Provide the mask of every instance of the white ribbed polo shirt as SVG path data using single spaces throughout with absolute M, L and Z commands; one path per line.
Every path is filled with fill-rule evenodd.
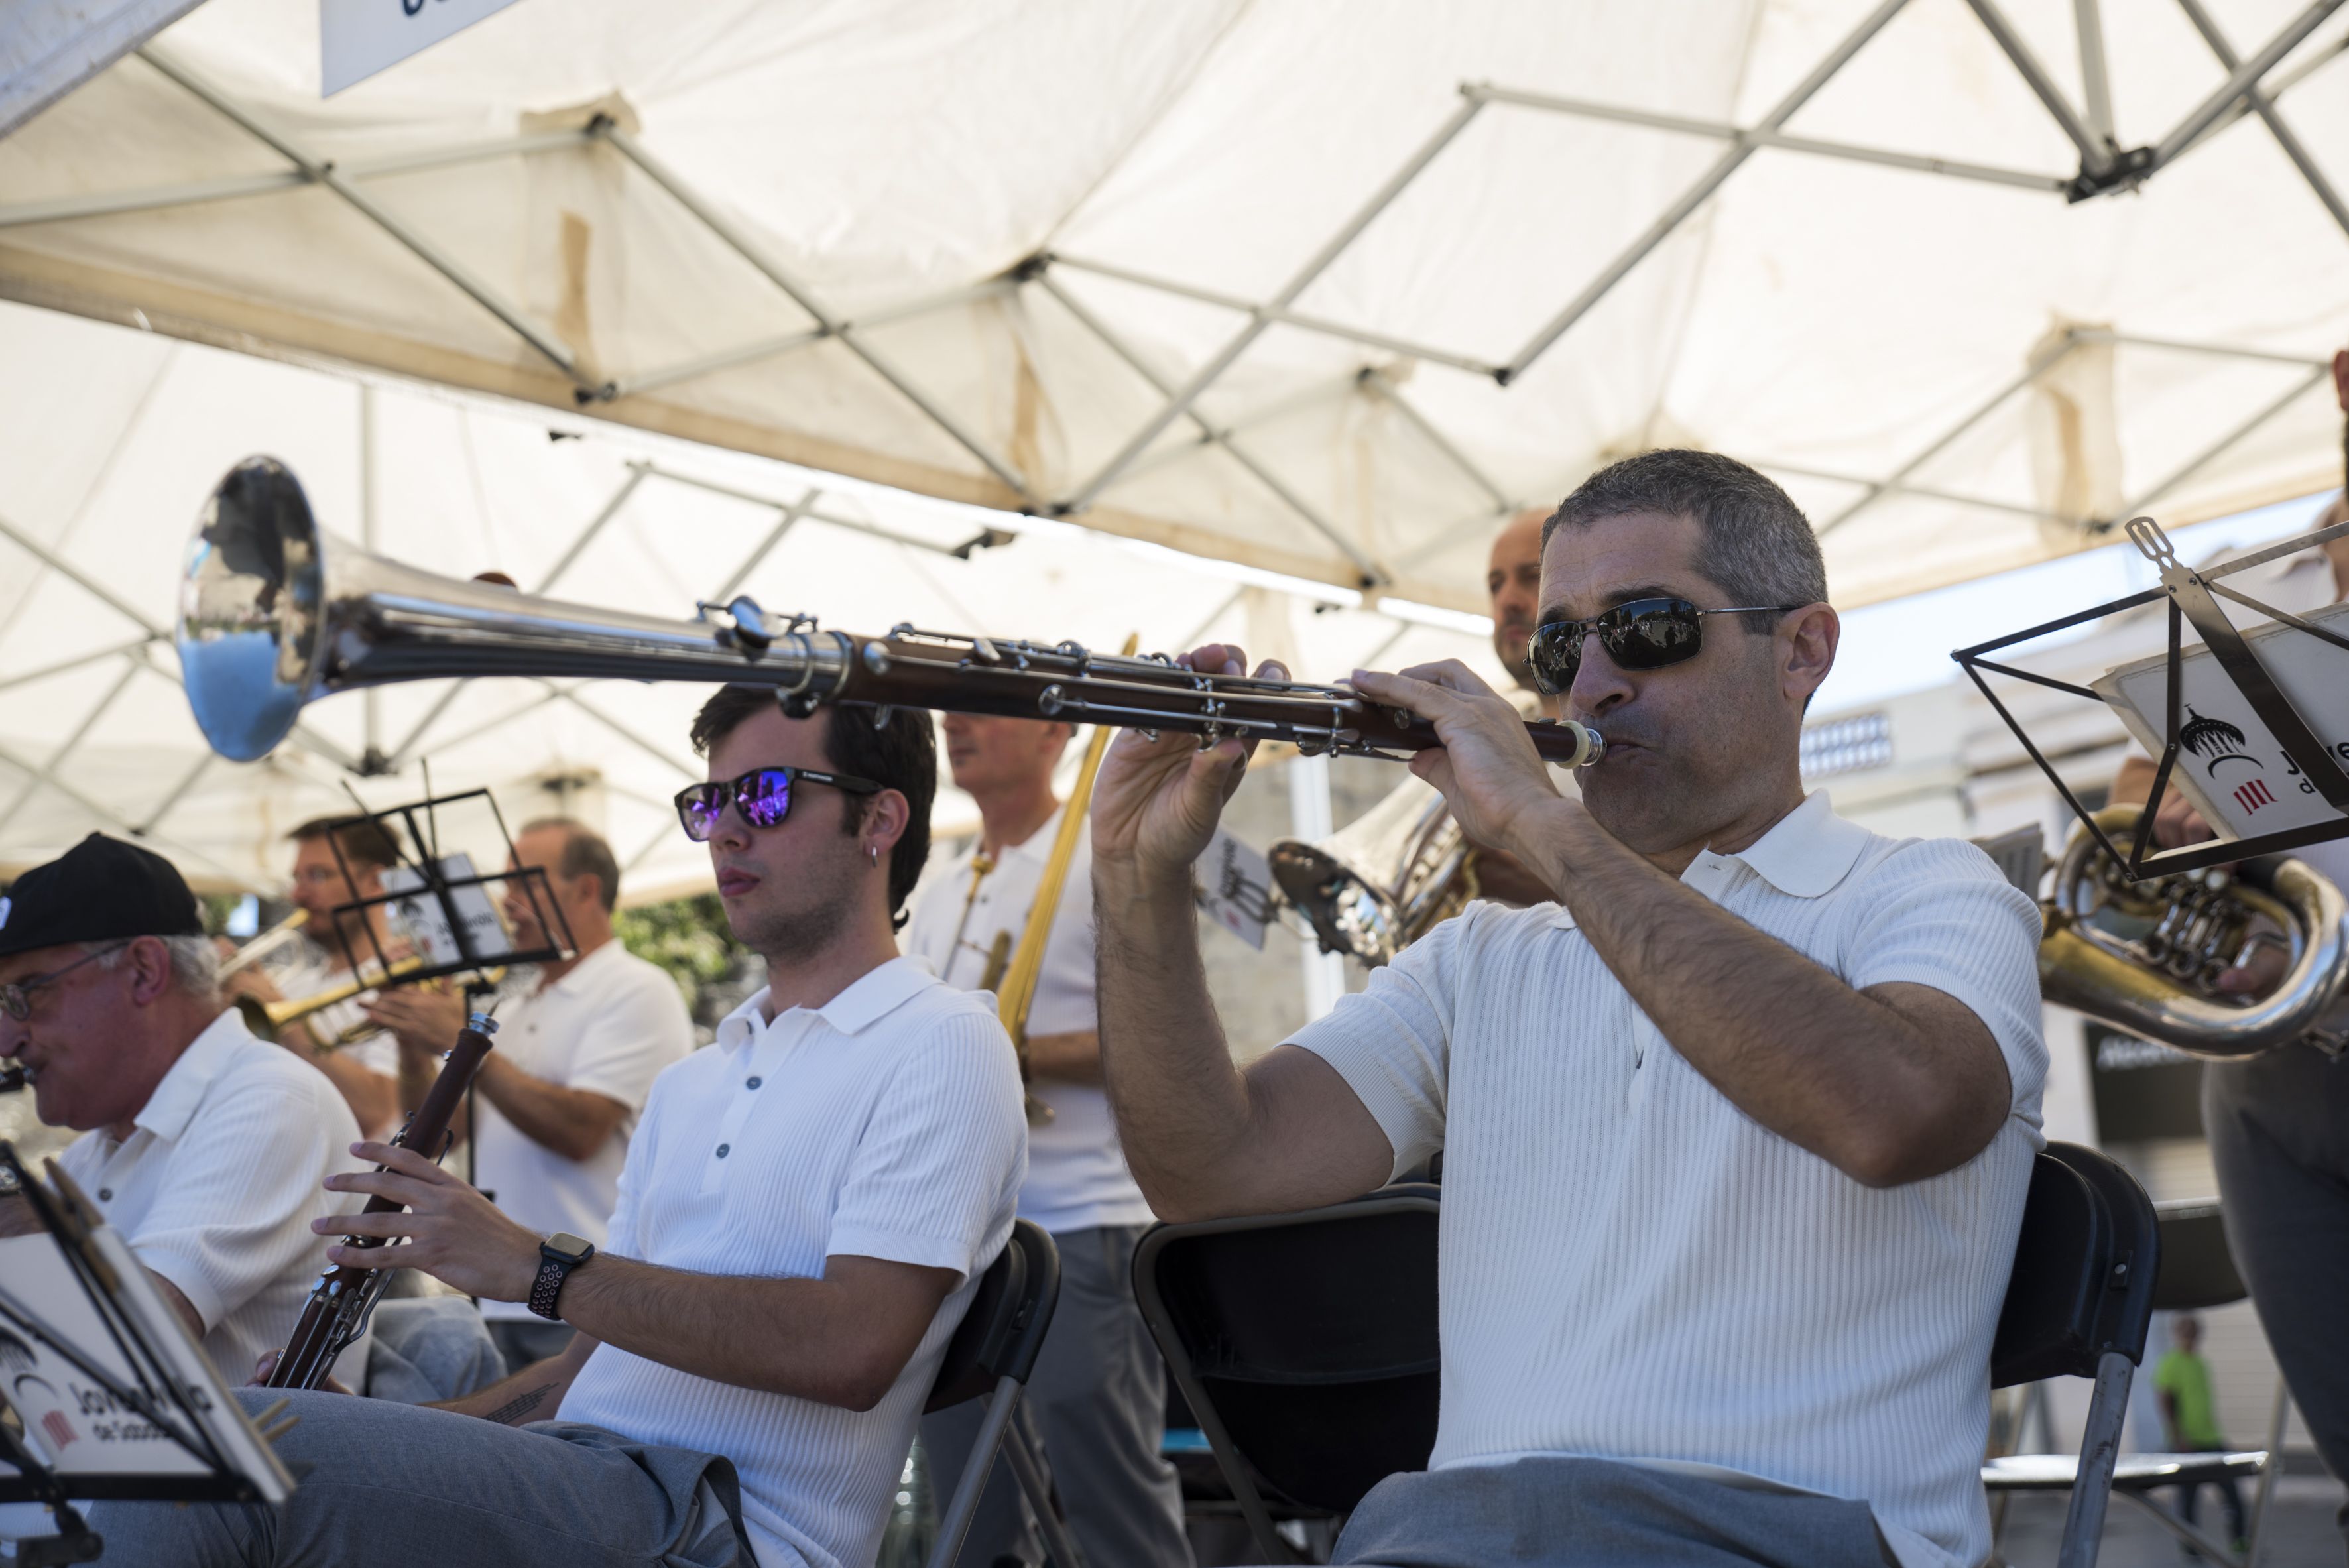
M 1890 841 L 1837 817 L 1819 792 L 1740 855 L 1699 854 L 1682 882 L 1860 988 L 1894 981 L 1932 985 L 1968 1005 L 1996 1037 L 2013 1082 L 2010 1115 L 1987 1149 L 1959 1170 L 1889 1191 L 1871 1190 L 1750 1119 L 1693 1068 L 1639 1009 L 1558 904 L 1514 911 L 1482 903 L 1444 924 L 1293 1038 L 1338 1069 L 1389 1136 L 1398 1171 L 1445 1151 L 1439 1252 L 1443 1373 L 1435 1466 L 1559 1454 L 1691 1465 L 1869 1503 L 1904 1568 L 1960 1568 L 1983 1560 L 1991 1539 L 1978 1469 L 1986 1432 L 1989 1354 L 2036 1148 L 2046 1057 L 2040 1032 L 2036 912 L 1979 850 L 1958 841 Z
M 903 957 L 872 970 L 819 1009 L 792 1008 L 767 1021 L 763 989 L 719 1024 L 716 1042 L 667 1069 L 656 1082 L 628 1149 L 606 1250 L 666 1267 L 716 1274 L 820 1278 L 829 1256 L 860 1255 L 955 1271 L 961 1275 L 896 1384 L 873 1410 L 859 1412 L 692 1376 L 608 1345 L 598 1346 L 564 1397 L 558 1418 L 590 1423 L 640 1441 L 723 1454 L 738 1468 L 747 1523 L 762 1568 L 843 1568 L 874 1561 L 893 1489 L 947 1342 L 962 1317 L 977 1277 L 1008 1243 L 1024 1166 L 1024 1120 L 1014 1055 L 987 998 L 953 991 Z

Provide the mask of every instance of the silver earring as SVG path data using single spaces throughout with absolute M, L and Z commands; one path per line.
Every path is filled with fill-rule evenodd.
M 868 855 L 873 865 L 877 867 L 878 851 L 877 846 L 868 844 Z

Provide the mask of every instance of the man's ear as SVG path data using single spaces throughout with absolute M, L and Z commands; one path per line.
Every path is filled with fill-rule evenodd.
M 129 972 L 132 1001 L 140 1006 L 151 1005 L 162 995 L 171 982 L 171 965 L 170 949 L 162 939 L 152 936 L 143 936 L 133 940 L 124 954 L 123 967 Z
M 1840 618 L 1829 603 L 1815 603 L 1791 614 L 1781 623 L 1776 639 L 1781 657 L 1780 671 L 1782 693 L 1800 707 L 1826 679 L 1834 664 L 1840 635 Z
M 867 804 L 860 835 L 868 843 L 885 852 L 892 850 L 907 830 L 911 817 L 910 802 L 902 792 L 894 789 L 885 789 L 866 798 Z

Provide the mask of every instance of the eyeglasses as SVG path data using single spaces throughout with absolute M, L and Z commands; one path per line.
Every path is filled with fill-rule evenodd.
M 1700 609 L 1682 598 L 1661 597 L 1626 602 L 1591 618 L 1547 623 L 1537 627 L 1529 638 L 1527 655 L 1537 688 L 1546 695 L 1561 695 L 1571 687 L 1578 672 L 1585 637 L 1595 634 L 1607 655 L 1620 669 L 1643 671 L 1663 667 L 1692 658 L 1702 650 L 1702 617 L 1715 614 L 1785 614 L 1804 606 L 1792 604 Z
M 854 794 L 876 794 L 884 786 L 861 778 L 793 767 L 775 767 L 753 770 L 730 781 L 714 781 L 687 787 L 673 798 L 685 832 L 694 842 L 706 842 L 716 832 L 727 804 L 734 803 L 745 823 L 756 830 L 772 829 L 784 821 L 791 806 L 795 780 L 823 784 Z
M 58 970 L 36 975 L 20 982 L 0 983 L 0 1012 L 17 1022 L 26 1021 L 31 1015 L 31 993 L 55 983 L 80 967 L 128 946 L 132 939 L 126 939 L 98 949 Z

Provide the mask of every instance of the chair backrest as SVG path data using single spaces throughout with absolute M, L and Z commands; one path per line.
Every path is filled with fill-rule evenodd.
M 2135 1363 L 2142 1359 L 2162 1250 L 2160 1231 L 2151 1202 L 2128 1172 L 2101 1154 L 2076 1145 L 2051 1142 L 2034 1161 L 2023 1220 L 1992 1350 L 1992 1387 L 2004 1387 L 2056 1376 L 2095 1377 L 2100 1356 L 2117 1349 Z
M 1058 1252 L 1049 1234 L 1034 1222 L 1017 1219 L 1007 1247 L 986 1270 L 945 1353 L 924 1413 L 939 1410 L 988 1394 L 1007 1375 L 1024 1385 L 1031 1372 L 1056 1307 L 1060 1276 Z
M 2157 1204 L 2161 1254 L 2153 1304 L 2156 1309 L 2167 1311 L 2199 1310 L 2229 1305 L 2244 1298 L 2249 1293 L 2232 1260 L 2219 1202 L 2215 1199 L 2200 1199 Z
M 1133 1271 L 1137 1299 L 1178 1385 L 1210 1436 L 1244 1457 L 1259 1480 L 1295 1503 L 1337 1511 L 1350 1509 L 1388 1473 L 1424 1468 L 1434 1440 L 1440 1374 L 1436 1283 L 1439 1188 L 1418 1182 L 1307 1212 L 1155 1227 L 1138 1247 Z

